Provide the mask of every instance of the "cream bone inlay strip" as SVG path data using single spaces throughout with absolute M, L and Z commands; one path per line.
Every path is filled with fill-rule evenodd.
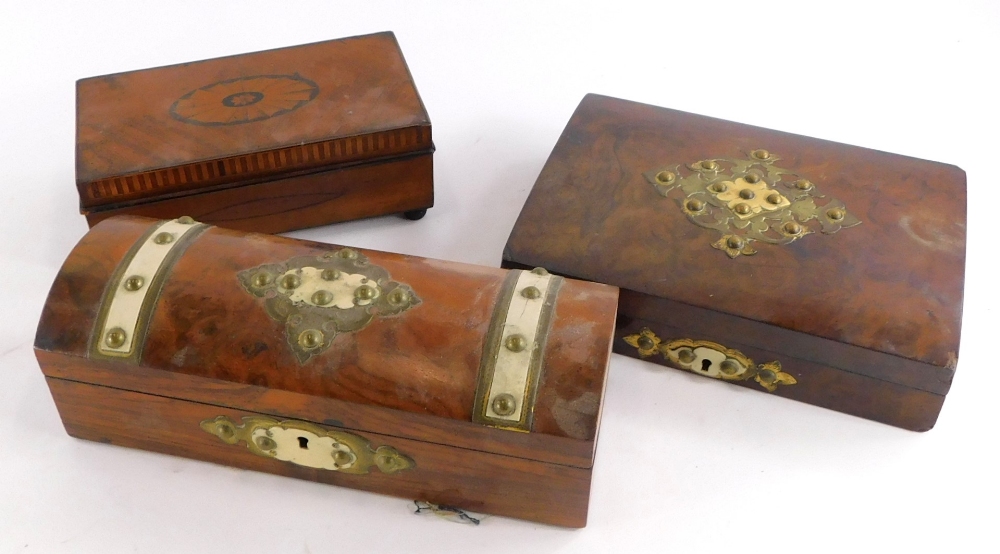
M 93 350 L 99 355 L 120 358 L 132 357 L 139 352 L 146 322 L 151 314 L 152 305 L 159 293 L 162 284 L 158 278 L 165 274 L 172 264 L 171 253 L 178 254 L 186 248 L 187 241 L 182 240 L 186 235 L 195 236 L 208 225 L 196 223 L 189 216 L 156 224 L 137 243 L 121 263 L 103 300 L 101 314 L 93 341 Z
M 537 268 L 532 271 L 513 271 L 505 284 L 505 290 L 495 310 L 480 369 L 473 419 L 478 422 L 514 430 L 529 431 L 537 384 L 542 367 L 542 356 L 558 289 L 562 278 L 548 274 L 544 269 Z

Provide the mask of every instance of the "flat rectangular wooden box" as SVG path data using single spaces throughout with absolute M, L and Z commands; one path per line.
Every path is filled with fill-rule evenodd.
M 186 218 L 163 222 L 123 215 L 97 224 L 74 249 L 57 276 L 43 310 L 35 342 L 36 355 L 69 435 L 488 513 L 571 527 L 584 527 L 617 304 L 615 287 L 557 277 L 542 271 L 514 271 L 340 247 L 201 225 Z
M 433 203 L 433 181 L 431 124 L 397 42 L 392 32 L 368 35 L 84 79 L 77 82 L 76 176 L 81 210 L 91 226 L 108 217 L 125 214 L 167 219 L 188 215 L 205 222 L 243 230 L 273 233 L 398 212 L 418 220 Z
M 953 377 L 958 357 L 962 316 L 966 230 L 966 178 L 958 167 L 824 141 L 597 95 L 587 95 L 577 108 L 538 178 L 510 236 L 503 255 L 504 267 L 544 266 L 558 274 L 621 286 L 615 352 L 912 430 L 925 431 L 934 425 Z

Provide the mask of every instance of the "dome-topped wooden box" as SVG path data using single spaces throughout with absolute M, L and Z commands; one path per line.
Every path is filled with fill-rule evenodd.
M 617 305 L 617 288 L 558 277 L 541 270 L 515 271 L 341 247 L 202 225 L 186 218 L 162 222 L 136 217 L 115 217 L 96 225 L 73 250 L 56 278 L 41 317 L 35 343 L 36 354 L 68 433 L 76 437 L 189 457 L 472 510 L 573 527 L 585 526 L 593 465 Z

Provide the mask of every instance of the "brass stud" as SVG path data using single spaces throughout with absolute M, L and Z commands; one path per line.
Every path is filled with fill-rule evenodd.
M 308 329 L 299 334 L 298 341 L 299 345 L 304 349 L 309 350 L 315 349 L 323 344 L 324 337 L 322 332 L 316 329 Z
M 846 214 L 844 210 L 839 208 L 832 208 L 826 212 L 827 217 L 832 220 L 837 221 L 843 220 Z
M 138 275 L 134 275 L 127 278 L 124 283 L 123 287 L 128 291 L 137 291 L 143 287 L 144 283 L 144 278 Z
M 500 416 L 508 416 L 514 413 L 517 405 L 516 400 L 510 393 L 502 393 L 495 396 L 492 402 L 493 412 Z
M 235 431 L 231 424 L 220 423 L 216 427 L 217 434 L 222 437 L 226 438 L 230 438 L 235 435 Z
M 531 270 L 532 275 L 533 274 L 543 276 L 549 275 L 549 272 L 544 268 L 541 267 L 537 267 Z
M 762 369 L 756 374 L 760 381 L 766 384 L 770 384 L 776 381 L 777 377 L 776 373 L 769 369 Z
M 656 345 L 655 341 L 651 338 L 642 334 L 637 340 L 637 344 L 641 350 L 652 350 Z
M 743 248 L 744 244 L 744 239 L 740 237 L 736 236 L 732 236 L 727 239 L 726 243 L 729 248 L 738 250 Z
M 358 253 L 350 248 L 345 248 L 339 251 L 338 251 L 337 255 L 345 259 L 355 259 L 358 257 Z
M 754 174 L 749 174 L 744 177 L 745 181 L 751 184 L 754 184 L 759 182 L 760 181 L 760 177 L 758 175 Z
M 712 171 L 713 170 L 717 170 L 719 166 L 715 161 L 711 160 L 701 161 L 701 167 L 706 170 Z
M 176 220 L 177 222 L 178 223 L 186 225 L 190 225 L 195 223 L 195 221 L 192 217 L 188 216 L 181 216 Z
M 290 290 L 297 288 L 301 285 L 301 281 L 300 277 L 296 274 L 285 274 L 281 279 L 280 284 L 282 288 Z
M 751 213 L 752 209 L 749 204 L 743 203 L 738 203 L 734 208 L 735 212 L 740 215 L 747 215 Z
M 354 295 L 358 300 L 365 301 L 371 300 L 375 298 L 376 294 L 376 290 L 372 287 L 368 285 L 362 285 L 355 289 Z
M 402 288 L 398 288 L 393 290 L 388 297 L 389 302 L 394 305 L 400 305 L 405 303 L 410 297 L 410 293 Z
M 663 184 L 669 184 L 675 180 L 676 176 L 673 172 L 669 171 L 661 171 L 655 175 L 656 181 Z
M 752 199 L 756 196 L 755 195 L 754 191 L 750 189 L 744 189 L 739 192 L 739 196 L 744 199 Z
M 697 356 L 690 348 L 682 348 L 677 352 L 677 356 L 680 361 L 684 363 L 690 363 L 696 360 Z
M 265 436 L 259 436 L 254 439 L 256 444 L 261 450 L 268 451 L 274 450 L 277 448 L 277 444 L 272 438 Z
M 725 359 L 720 365 L 720 370 L 723 374 L 728 375 L 734 375 L 738 372 L 740 367 L 738 363 L 731 359 Z
M 267 286 L 271 282 L 272 278 L 271 275 L 265 272 L 261 272 L 254 275 L 252 279 L 252 283 L 254 287 L 261 288 Z
M 120 348 L 125 344 L 127 336 L 125 331 L 119 327 L 115 327 L 107 332 L 105 339 L 105 344 L 112 348 Z
M 805 191 L 809 190 L 814 186 L 809 180 L 805 179 L 800 179 L 795 181 L 794 185 L 797 189 Z
M 174 241 L 174 235 L 168 232 L 161 232 L 154 237 L 153 242 L 157 244 L 162 245 L 170 243 Z
M 766 160 L 770 158 L 771 154 L 766 150 L 762 149 L 759 149 L 752 152 L 753 157 L 762 160 Z
M 520 293 L 522 297 L 529 299 L 537 299 L 541 297 L 541 291 L 537 287 L 533 286 L 529 286 L 522 289 L 521 293 Z
M 505 341 L 504 346 L 509 350 L 513 352 L 522 352 L 527 346 L 527 342 L 524 336 L 519 334 L 515 334 L 509 336 Z
M 320 306 L 324 306 L 331 303 L 333 300 L 333 294 L 326 290 L 318 290 L 314 292 L 311 298 L 313 304 Z
M 351 462 L 353 457 L 349 452 L 341 450 L 334 451 L 333 457 L 334 463 L 338 466 L 342 466 L 347 464 Z
M 692 212 L 699 212 L 703 210 L 705 206 L 704 202 L 698 199 L 690 199 L 686 204 L 687 209 Z
M 798 223 L 794 221 L 790 221 L 785 223 L 782 227 L 785 232 L 790 235 L 796 235 L 800 234 L 803 230 L 802 226 Z
M 780 204 L 782 200 L 782 196 L 778 193 L 771 193 L 766 199 L 768 203 L 775 205 Z
M 709 187 L 711 191 L 718 193 L 725 192 L 728 188 L 727 184 L 723 182 L 716 182 Z
M 324 280 L 331 281 L 335 280 L 339 278 L 341 274 L 339 270 L 331 268 L 327 268 L 329 269 L 324 269 L 321 273 L 321 278 Z

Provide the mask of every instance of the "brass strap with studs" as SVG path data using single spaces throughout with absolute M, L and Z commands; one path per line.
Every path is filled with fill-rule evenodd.
M 105 291 L 91 340 L 90 357 L 121 359 L 138 361 L 144 343 L 146 330 L 165 278 L 172 266 L 183 252 L 208 226 L 196 222 L 189 217 L 156 223 L 132 246 L 114 272 Z
M 558 291 L 563 278 L 551 275 L 543 269 L 537 268 L 529 272 L 516 270 L 509 273 L 505 281 L 491 321 L 480 366 L 472 421 L 511 430 L 530 431 L 537 387 L 543 364 L 544 350 Z

